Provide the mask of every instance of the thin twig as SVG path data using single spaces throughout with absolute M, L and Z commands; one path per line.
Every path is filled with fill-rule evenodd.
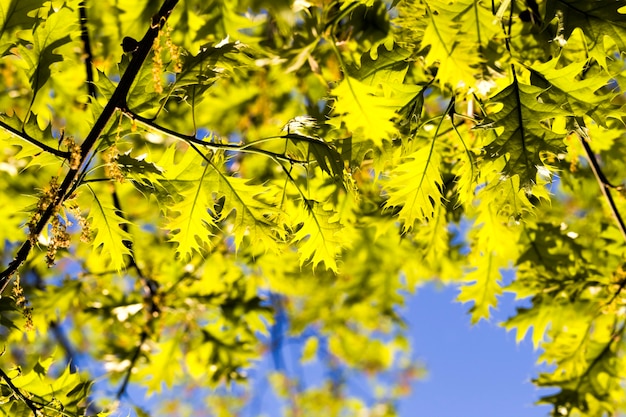
M 159 286 L 157 282 L 145 276 L 142 270 L 137 263 L 132 242 L 124 242 L 129 250 L 128 261 L 128 267 L 134 268 L 143 287 L 144 295 L 144 304 L 148 304 L 148 311 L 146 327 L 142 332 L 140 337 L 140 341 L 136 348 L 124 377 L 123 381 L 117 393 L 116 397 L 119 401 L 124 393 L 129 383 L 132 371 L 135 366 L 142 348 L 148 339 L 149 334 L 148 329 L 153 330 L 153 323 L 160 313 L 160 309 L 156 301 L 157 294 L 159 290 Z M 112 193 L 113 202 L 116 212 L 120 217 L 125 218 L 125 217 L 118 194 L 114 189 Z M 128 223 L 123 223 L 119 225 L 126 233 L 130 233 Z
M 27 407 L 33 411 L 34 416 L 39 416 L 41 407 L 38 406 L 21 392 L 19 388 L 14 385 L 10 377 L 0 368 L 0 378 L 3 379 L 12 391 L 14 395 L 24 403 Z
M 126 108 L 126 98 L 135 79 L 148 55 L 159 32 L 160 28 L 165 22 L 178 2 L 178 0 L 164 0 L 159 12 L 151 19 L 150 25 L 142 39 L 138 44 L 138 48 L 133 53 L 132 58 L 118 85 L 85 139 L 81 146 L 80 161 L 77 167 L 69 169 L 57 191 L 53 197 L 52 202 L 41 215 L 40 219 L 30 232 L 30 236 L 39 236 L 55 213 L 68 196 L 67 192 L 74 186 L 86 163 L 89 159 L 95 145 L 115 112 L 119 108 Z M 15 257 L 0 274 L 0 294 L 5 290 L 13 275 L 28 257 L 33 246 L 34 239 L 26 239 L 20 247 Z
M 117 400 L 120 400 L 122 396 L 125 392 L 129 383 L 133 368 L 138 360 L 142 348 L 148 337 L 148 333 L 145 329 L 141 334 L 140 341 L 135 350 L 132 357 L 128 368 L 125 374 L 121 385 L 117 392 L 116 397 Z
M 259 154 L 291 164 L 304 165 L 309 164 L 311 161 L 291 158 L 283 154 L 277 153 L 254 147 L 250 144 L 220 143 L 211 142 L 200 139 L 193 135 L 185 135 L 165 127 L 161 126 L 149 119 L 136 114 L 129 110 L 124 110 L 124 114 L 133 120 L 138 122 L 154 130 L 180 140 L 198 145 L 206 148 L 227 150 L 235 152 L 241 152 Z M 294 134 L 289 134 L 263 139 L 277 139 L 281 138 L 288 139 L 319 143 L 325 143 L 316 139 Z
M 67 159 L 71 156 L 70 152 L 64 151 L 59 150 L 49 146 L 33 138 L 27 134 L 23 131 L 20 131 L 1 121 L 0 122 L 0 128 L 5 130 L 12 135 L 17 137 L 38 147 L 44 151 L 52 154 L 61 158 Z
M 611 193 L 611 188 L 614 188 L 607 179 L 602 170 L 597 159 L 588 142 L 589 138 L 584 121 L 580 118 L 576 117 L 575 121 L 578 127 L 576 132 L 579 137 L 587 158 L 590 163 L 591 169 L 599 185 L 601 191 L 610 208 L 612 214 L 623 237 L 624 241 L 626 241 L 626 227 L 614 200 Z
M 149 306 L 149 320 L 158 316 L 160 312 L 160 309 L 155 301 L 159 287 L 158 283 L 154 280 L 147 277 L 137 263 L 135 254 L 132 242 L 125 243 L 130 252 L 129 256 L 128 267 L 135 269 L 136 272 L 144 291 L 144 300 Z M 112 194 L 113 202 L 117 215 L 127 220 L 122 209 L 121 202 L 117 193 L 113 192 Z M 124 232 L 129 233 L 129 228 L 128 223 L 125 222 L 120 224 L 120 226 Z

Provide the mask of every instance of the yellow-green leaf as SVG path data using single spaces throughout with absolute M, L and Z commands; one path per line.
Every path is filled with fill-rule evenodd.
M 302 225 L 293 237 L 293 242 L 299 242 L 300 263 L 303 265 L 308 261 L 312 263 L 313 269 L 322 262 L 327 269 L 337 272 L 338 268 L 336 260 L 342 249 L 342 240 L 340 235 L 342 228 L 338 217 L 334 211 L 326 209 L 318 202 L 305 201 L 302 205 L 300 215 L 296 221 Z
M 443 183 L 440 171 L 440 158 L 434 146 L 426 146 L 409 155 L 406 161 L 395 167 L 390 174 L 390 178 L 384 188 L 389 197 L 384 207 L 400 207 L 398 214 L 399 220 L 403 221 L 403 232 L 409 231 L 417 220 L 424 222 L 432 218 L 436 207 L 442 204 L 442 195 L 441 188 Z
M 131 235 L 122 229 L 120 225 L 129 222 L 118 215 L 114 206 L 104 202 L 98 197 L 94 191 L 90 188 L 91 192 L 91 202 L 88 216 L 93 234 L 93 241 L 91 243 L 96 250 L 100 250 L 103 255 L 110 257 L 112 268 L 119 271 L 123 269 L 125 264 L 124 256 L 131 254 L 127 244 L 132 241 Z

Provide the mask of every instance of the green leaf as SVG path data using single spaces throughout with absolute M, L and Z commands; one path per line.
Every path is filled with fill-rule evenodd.
M 564 140 L 566 133 L 555 133 L 542 123 L 548 123 L 556 117 L 569 114 L 558 105 L 542 103 L 536 98 L 544 91 L 535 86 L 519 83 L 516 78 L 512 83 L 489 100 L 489 103 L 499 103 L 503 105 L 502 109 L 491 114 L 476 127 L 482 129 L 496 129 L 496 138 L 484 148 L 486 160 L 495 160 L 505 157 L 506 163 L 502 172 L 506 177 L 519 176 L 520 180 L 520 187 L 528 189 L 537 183 L 537 174 L 539 169 L 545 167 L 544 158 L 548 155 L 556 156 L 565 152 Z
M 386 95 L 380 87 L 367 85 L 352 77 L 346 77 L 332 92 L 336 99 L 334 106 L 334 110 L 345 123 L 348 129 L 353 132 L 353 137 L 362 137 L 372 140 L 376 146 L 383 147 L 383 140 L 388 140 L 395 131 L 394 118 L 397 110 L 405 104 L 397 99 Z
M 321 203 L 310 201 L 304 201 L 301 207 L 300 215 L 296 219 L 295 223 L 301 223 L 300 227 L 293 236 L 293 242 L 300 242 L 299 248 L 300 260 L 301 266 L 310 261 L 313 268 L 323 262 L 327 269 L 337 272 L 338 270 L 336 259 L 341 252 L 343 246 L 341 236 L 340 236 L 342 228 L 337 215 L 334 211 L 326 209 Z
M 407 156 L 405 161 L 396 166 L 391 172 L 389 181 L 385 185 L 385 190 L 389 197 L 385 203 L 385 207 L 401 207 L 398 214 L 398 218 L 403 224 L 403 234 L 412 229 L 415 221 L 426 222 L 433 218 L 436 208 L 442 204 L 442 193 L 441 188 L 443 183 L 440 171 L 440 157 L 434 145 L 425 146 Z
M 133 241 L 131 235 L 119 226 L 129 222 L 120 216 L 113 205 L 103 202 L 96 192 L 90 187 L 90 192 L 91 199 L 88 205 L 89 209 L 88 217 L 93 235 L 92 244 L 95 250 L 100 250 L 102 254 L 109 257 L 111 261 L 111 267 L 117 271 L 121 271 L 125 266 L 124 255 L 130 255 L 128 244 Z
M 275 225 L 280 212 L 277 208 L 278 189 L 268 186 L 252 183 L 248 180 L 228 175 L 213 161 L 205 159 L 192 149 L 186 151 L 181 161 L 174 162 L 176 147 L 172 145 L 157 164 L 164 169 L 164 177 L 179 196 L 174 195 L 176 202 L 168 207 L 170 214 L 164 226 L 171 232 L 170 241 L 177 243 L 177 252 L 182 259 L 187 259 L 195 251 L 200 252 L 202 245 L 210 245 L 210 239 L 219 222 L 223 222 L 233 235 L 236 249 L 241 246 L 246 237 L 251 244 L 260 244 L 265 250 L 276 248 L 276 241 L 282 234 Z
M 15 329 L 16 331 L 21 329 L 16 325 L 15 320 L 18 316 L 12 317 L 11 314 L 19 313 L 19 307 L 15 304 L 15 300 L 11 297 L 2 297 L 0 300 L 0 326 L 2 326 L 9 330 Z
M 459 11 L 455 20 L 461 23 L 460 32 L 465 35 L 461 42 L 463 42 L 467 37 L 471 37 L 483 50 L 492 42 L 493 38 L 501 33 L 501 28 L 500 23 L 496 16 L 492 13 L 490 2 L 482 0 L 462 0 L 457 2 L 459 8 L 463 7 L 463 11 Z
M 219 170 L 218 166 L 212 165 L 214 173 L 210 182 L 217 195 L 224 198 L 222 208 L 219 213 L 220 219 L 233 228 L 230 233 L 234 236 L 235 247 L 240 248 L 246 236 L 252 245 L 259 245 L 266 250 L 274 249 L 283 232 L 278 229 L 276 222 L 282 212 L 277 208 L 278 198 L 278 188 L 256 184 L 249 180 L 232 176 L 228 176 Z
M 10 0 L 7 2 L 0 3 L 0 57 L 5 55 L 15 42 L 15 38 L 12 36 L 15 29 L 25 28 L 34 25 L 37 20 L 35 11 L 41 7 L 42 3 L 40 0 Z
M 409 60 L 411 53 L 395 44 L 392 49 L 388 49 L 384 45 L 380 45 L 375 49 L 363 54 L 361 57 L 359 64 L 349 69 L 349 75 L 370 86 L 385 85 L 395 85 L 403 83 L 409 67 Z
M 21 44 L 18 49 L 20 56 L 24 62 L 29 76 L 32 90 L 35 97 L 40 90 L 47 83 L 54 71 L 54 65 L 63 62 L 64 56 L 56 51 L 60 48 L 72 42 L 72 38 L 78 35 L 77 17 L 72 10 L 66 7 L 62 7 L 57 11 L 49 15 L 45 22 L 36 27 L 31 36 L 27 36 L 23 39 L 26 44 Z
M 153 163 L 146 161 L 144 157 L 140 157 L 136 158 L 131 156 L 129 152 L 119 155 L 115 161 L 121 170 L 131 175 L 138 175 L 136 176 L 141 177 L 162 176 L 162 169 Z
M 214 84 L 219 79 L 228 76 L 234 76 L 246 66 L 249 64 L 249 59 L 241 50 L 245 48 L 243 44 L 236 42 L 228 42 L 226 43 L 221 43 L 217 46 L 203 45 L 198 53 L 192 56 L 185 54 L 182 57 L 182 67 L 181 72 L 176 74 L 175 82 L 169 87 L 175 94 L 184 97 L 198 97 L 201 101 L 204 92 Z
M 604 91 L 613 77 L 603 70 L 593 74 L 588 69 L 589 62 L 585 61 L 574 62 L 562 68 L 557 68 L 560 58 L 555 58 L 545 63 L 533 65 L 531 79 L 538 86 L 545 86 L 546 91 L 542 96 L 547 97 L 554 103 L 559 103 L 561 107 L 565 108 L 573 114 L 579 116 L 587 115 L 600 125 L 606 127 L 609 117 L 617 118 L 625 114 L 620 109 L 620 105 L 611 103 L 618 93 Z
M 151 360 L 146 372 L 142 372 L 142 377 L 148 379 L 146 386 L 150 394 L 156 393 L 158 394 L 162 392 L 164 387 L 168 388 L 172 388 L 177 380 L 179 380 L 184 376 L 183 368 L 173 364 L 179 364 L 182 360 L 183 356 L 180 344 L 181 342 L 181 334 L 176 334 L 158 344 L 157 351 L 150 356 Z
M 438 64 L 438 69 L 436 77 L 444 85 L 454 88 L 466 86 L 473 86 L 475 82 L 474 76 L 481 61 L 480 57 L 476 52 L 476 43 L 468 42 L 468 38 L 461 30 L 461 25 L 456 21 L 467 21 L 465 15 L 469 11 L 475 12 L 471 8 L 459 3 L 446 2 L 437 0 L 427 2 L 427 13 L 424 18 L 427 22 L 420 45 L 420 50 L 426 51 L 424 59 L 428 65 Z
M 0 127 L 0 141 L 10 145 L 19 146 L 20 150 L 15 154 L 15 158 L 20 159 L 28 159 L 27 167 L 42 167 L 50 165 L 58 165 L 60 161 L 59 157 L 52 154 L 43 149 L 36 143 L 10 133 Z M 0 120 L 4 123 L 19 132 L 23 132 L 28 137 L 44 145 L 56 150 L 62 150 L 58 141 L 53 138 L 52 131 L 52 126 L 50 123 L 44 128 L 39 127 L 35 117 L 29 118 L 25 123 L 16 115 L 9 116 L 4 114 L 0 114 Z
M 52 358 L 44 360 L 39 360 L 32 371 L 11 378 L 14 386 L 28 393 L 26 396 L 38 403 L 47 405 L 46 410 L 49 415 L 58 415 L 52 411 L 70 413 L 70 415 L 84 415 L 86 405 L 86 401 L 90 388 L 91 384 L 82 377 L 79 373 L 71 371 L 69 366 L 66 366 L 58 376 L 50 376 L 49 369 L 53 362 Z
M 306 341 L 302 350 L 302 355 L 301 359 L 302 363 L 310 362 L 315 360 L 317 354 L 319 342 L 318 338 L 313 336 L 314 337 L 309 337 Z
M 590 55 L 606 68 L 606 51 L 604 45 L 604 38 L 609 36 L 621 52 L 626 52 L 626 15 L 622 11 L 623 3 L 616 1 L 560 0 L 548 0 L 546 3 L 545 22 L 549 23 L 552 19 L 557 19 L 560 33 L 566 40 L 570 37 L 574 29 L 579 28 L 584 32 Z
M 306 161 L 316 162 L 321 170 L 336 180 L 341 180 L 344 173 L 344 162 L 342 157 L 333 144 L 329 143 L 318 137 L 308 135 L 306 131 L 301 131 L 301 133 L 293 133 L 291 130 L 287 135 L 283 136 L 288 140 L 286 154 L 299 160 Z
M 457 298 L 462 303 L 471 302 L 475 303 L 470 309 L 472 323 L 476 323 L 482 319 L 488 319 L 490 316 L 490 308 L 497 306 L 497 297 L 502 293 L 502 289 L 500 285 L 501 275 L 499 268 L 503 266 L 497 259 L 494 253 L 488 253 L 481 259 L 477 268 L 466 274 L 464 278 L 469 283 L 460 287 L 460 292 Z
M 190 183 L 188 187 L 178 190 L 180 201 L 169 207 L 170 215 L 166 226 L 170 231 L 170 237 L 169 241 L 177 244 L 176 251 L 183 262 L 190 258 L 194 251 L 200 252 L 201 245 L 208 242 L 212 234 L 211 229 L 217 226 L 214 215 L 210 210 L 214 205 L 209 188 L 205 188 L 206 177 L 211 173 L 211 169 L 206 162 L 200 171 L 201 175 L 194 183 Z

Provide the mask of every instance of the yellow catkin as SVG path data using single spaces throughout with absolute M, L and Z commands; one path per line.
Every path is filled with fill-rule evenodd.
M 69 163 L 71 169 L 75 170 L 79 169 L 81 160 L 81 146 L 76 143 L 72 137 L 65 137 L 63 140 L 63 144 L 67 147 L 70 154 Z
M 155 91 L 159 94 L 163 92 L 163 87 L 161 77 L 163 70 L 163 63 L 161 53 L 162 53 L 161 38 L 161 31 L 153 41 L 153 55 L 152 62 L 153 60 L 152 72 L 153 86 Z

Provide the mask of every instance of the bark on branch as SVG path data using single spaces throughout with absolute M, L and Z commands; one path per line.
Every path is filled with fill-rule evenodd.
M 157 14 L 152 17 L 149 27 L 134 52 L 131 60 L 117 87 L 81 146 L 80 163 L 78 167 L 69 169 L 53 198 L 53 202 L 47 207 L 34 227 L 30 232 L 30 236 L 38 236 L 48 224 L 55 212 L 68 196 L 68 191 L 72 190 L 79 179 L 79 174 L 90 159 L 90 155 L 102 133 L 117 109 L 126 107 L 126 101 L 128 93 L 141 67 L 146 59 L 161 28 L 165 23 L 179 0 L 165 0 Z M 0 295 L 4 292 L 13 275 L 28 257 L 33 246 L 31 239 L 26 239 L 20 247 L 14 259 L 0 274 Z

